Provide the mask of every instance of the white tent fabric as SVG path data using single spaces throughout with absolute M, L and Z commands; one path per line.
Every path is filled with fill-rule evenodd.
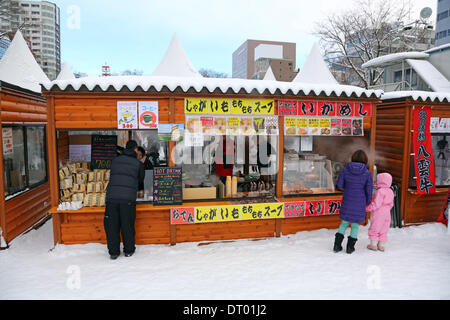
M 183 77 L 202 77 L 201 75 L 193 65 L 187 55 L 181 43 L 176 34 L 175 33 L 163 58 L 152 74 L 154 76 L 160 76 Z
M 295 78 L 294 77 L 293 82 L 298 82 L 320 84 L 327 84 L 334 85 L 338 84 L 338 83 L 331 73 L 324 60 L 320 52 L 319 46 L 316 42 L 312 48 L 310 53 L 306 61 Z
M 56 80 L 64 80 L 75 79 L 75 77 L 68 63 L 64 63 L 62 68 Z
M 4 55 L 0 61 L 0 80 L 35 92 L 41 92 L 40 83 L 49 82 L 48 78 L 36 61 L 20 31 L 17 31 L 13 40 Z
M 265 75 L 263 79 L 264 80 L 272 80 L 276 81 L 276 79 L 270 66 L 269 66 L 268 70 L 267 70 Z

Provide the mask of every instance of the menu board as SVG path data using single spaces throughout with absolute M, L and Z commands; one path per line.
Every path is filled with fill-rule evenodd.
M 153 171 L 153 205 L 178 205 L 182 204 L 182 167 L 156 167 Z
M 117 135 L 91 135 L 91 169 L 110 169 L 112 159 L 117 155 L 116 151 L 117 145 Z

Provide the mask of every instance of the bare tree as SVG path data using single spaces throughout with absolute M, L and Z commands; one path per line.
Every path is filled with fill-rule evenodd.
M 210 78 L 227 78 L 229 77 L 227 73 L 218 72 L 210 69 L 201 68 L 199 71 L 199 72 L 203 77 Z
M 320 38 L 321 45 L 325 50 L 325 57 L 335 66 L 340 67 L 348 73 L 353 74 L 358 80 L 358 85 L 367 88 L 378 83 L 383 75 L 383 69 L 372 69 L 370 72 L 361 67 L 363 63 L 383 55 L 403 51 L 410 51 L 415 49 L 413 43 L 423 40 L 424 34 L 419 35 L 418 32 L 426 32 L 427 28 L 420 28 L 417 20 L 414 28 L 407 24 L 412 9 L 410 1 L 376 0 L 356 0 L 353 8 L 339 15 L 330 15 L 325 20 L 315 24 L 314 34 Z M 423 26 L 427 26 L 426 21 L 422 21 Z

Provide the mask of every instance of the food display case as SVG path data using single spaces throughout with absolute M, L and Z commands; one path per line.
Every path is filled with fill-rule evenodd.
M 302 193 L 333 193 L 335 190 L 333 181 L 331 161 L 324 156 L 313 154 L 289 153 L 284 155 L 283 195 L 290 195 Z

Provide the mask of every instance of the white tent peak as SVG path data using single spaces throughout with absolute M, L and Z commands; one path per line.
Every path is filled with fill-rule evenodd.
M 160 76 L 183 77 L 202 77 L 201 75 L 193 65 L 187 55 L 178 37 L 175 33 L 163 58 L 160 63 L 151 75 L 156 76 Z
M 309 55 L 304 64 L 297 75 L 293 80 L 293 82 L 313 83 L 320 84 L 339 84 L 333 76 L 326 64 L 320 52 L 318 44 L 314 43 Z
M 36 61 L 25 40 L 21 32 L 17 31 L 9 47 L 0 61 L 0 80 L 35 92 L 41 92 L 40 83 L 48 82 L 50 81 L 39 65 Z
M 56 79 L 57 80 L 64 80 L 75 79 L 75 77 L 68 63 L 64 62 L 66 63 L 63 63 L 63 66 L 59 74 Z
M 265 75 L 263 79 L 264 80 L 272 80 L 276 81 L 276 79 L 271 68 L 271 66 L 269 66 L 268 70 L 267 70 Z

